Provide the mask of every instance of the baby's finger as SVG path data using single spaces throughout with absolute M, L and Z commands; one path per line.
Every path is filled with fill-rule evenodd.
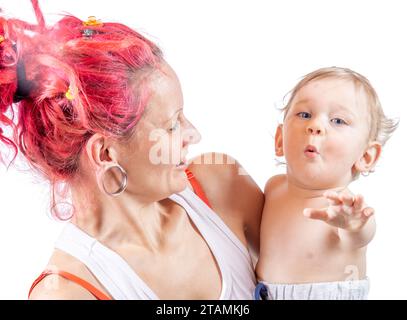
M 352 207 L 354 204 L 354 200 L 355 200 L 353 196 L 351 195 L 345 194 L 341 194 L 339 198 L 341 199 L 344 204 L 350 207 Z
M 344 215 L 348 216 L 352 214 L 354 212 L 353 207 L 352 207 L 345 205 L 341 205 L 337 206 L 332 206 L 331 205 L 330 210 L 328 213 L 331 215 L 336 215 L 334 216 L 340 215 Z
M 362 195 L 357 195 L 355 196 L 354 207 L 355 211 L 361 211 L 364 203 L 364 199 Z
M 374 213 L 374 209 L 370 207 L 365 207 L 367 208 L 364 208 L 362 212 L 365 217 L 367 218 L 371 217 Z
M 308 218 L 315 219 L 319 220 L 326 221 L 329 219 L 329 216 L 326 208 L 322 209 L 305 208 L 303 211 L 304 216 Z
M 340 200 L 339 195 L 339 194 L 333 191 L 327 191 L 324 193 L 324 197 L 328 200 L 329 204 L 334 206 L 336 205 L 340 205 L 342 204 L 342 200 Z

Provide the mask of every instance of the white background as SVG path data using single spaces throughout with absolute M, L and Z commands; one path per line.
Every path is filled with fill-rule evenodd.
M 404 167 L 406 152 L 402 139 L 407 136 L 404 120 L 407 112 L 406 86 L 407 52 L 405 45 L 407 22 L 403 1 L 348 1 L 309 1 L 211 0 L 200 1 L 184 0 L 103 1 L 99 0 L 74 1 L 70 0 L 40 1 L 47 21 L 53 22 L 59 19 L 57 13 L 69 12 L 84 20 L 91 14 L 105 21 L 119 21 L 141 31 L 162 47 L 168 61 L 178 73 L 184 92 L 186 114 L 201 132 L 203 138 L 200 144 L 191 149 L 191 156 L 208 151 L 226 152 L 238 159 L 262 188 L 266 180 L 283 169 L 275 166 L 273 151 L 273 137 L 279 116 L 276 107 L 280 107 L 284 96 L 304 74 L 323 66 L 345 66 L 363 74 L 372 82 L 378 93 L 387 115 L 401 119 L 400 126 L 384 149 L 383 156 L 374 174 L 352 184 L 353 191 L 363 193 L 369 204 L 376 209 L 377 233 L 368 250 L 368 274 L 371 280 L 370 299 L 407 299 L 407 282 L 406 233 L 407 218 L 403 200 L 407 175 Z M 62 224 L 48 218 L 48 190 L 45 183 L 33 178 L 28 171 L 1 168 L 0 174 L 0 299 L 25 299 L 30 285 L 46 264 Z M 34 22 L 34 17 L 29 0 L 0 0 L 0 7 L 6 12 Z

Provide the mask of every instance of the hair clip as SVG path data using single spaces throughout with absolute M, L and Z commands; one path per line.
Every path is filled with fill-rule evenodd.
M 91 38 L 96 32 L 97 34 L 96 30 L 90 29 L 85 29 L 81 31 L 83 37 L 84 36 L 86 38 Z
M 6 38 L 2 35 L 0 35 L 0 45 L 5 39 Z
M 69 87 L 66 93 L 65 92 L 65 97 L 69 100 L 71 101 L 74 100 L 76 94 L 76 90 L 74 90 L 72 86 L 69 86 Z
M 87 21 L 84 21 L 83 24 L 85 26 L 103 26 L 103 22 L 102 24 L 101 20 L 97 20 L 95 16 L 89 16 Z

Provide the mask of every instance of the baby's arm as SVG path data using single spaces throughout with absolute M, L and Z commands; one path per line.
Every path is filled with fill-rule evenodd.
M 348 192 L 344 192 L 340 194 L 330 191 L 323 194 L 329 203 L 328 207 L 321 209 L 314 209 L 308 208 L 304 209 L 304 215 L 309 218 L 321 220 L 333 226 L 338 228 L 338 235 L 343 246 L 350 249 L 355 249 L 364 247 L 371 241 L 374 235 L 376 226 L 374 216 L 373 218 L 374 210 L 371 208 L 365 206 L 363 196 L 359 195 L 353 196 Z

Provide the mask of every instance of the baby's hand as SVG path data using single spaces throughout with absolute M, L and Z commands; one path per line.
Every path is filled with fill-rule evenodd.
M 343 193 L 339 194 L 333 191 L 328 191 L 324 193 L 324 197 L 328 200 L 330 206 L 320 209 L 306 208 L 303 212 L 304 216 L 314 219 L 321 220 L 335 227 L 341 228 L 350 231 L 358 231 L 365 225 L 368 220 L 374 213 L 373 209 L 365 206 L 363 196 L 359 195 L 353 196 L 348 193 Z

